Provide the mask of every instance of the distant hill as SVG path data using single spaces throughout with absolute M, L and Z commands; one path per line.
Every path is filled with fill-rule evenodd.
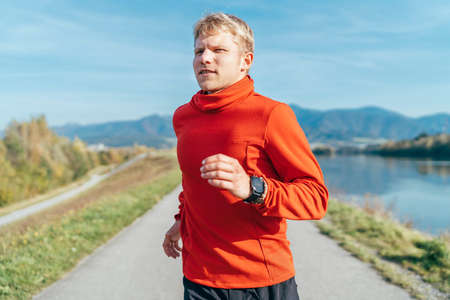
M 431 135 L 439 133 L 450 133 L 450 114 L 438 114 L 417 118 L 408 117 L 398 113 L 377 107 L 366 107 L 355 109 L 348 109 L 318 110 L 306 109 L 293 104 L 290 105 L 311 142 L 350 141 L 357 137 L 372 139 L 388 139 L 392 140 L 411 139 L 424 132 Z M 175 143 L 175 137 L 172 126 L 171 116 L 151 115 L 140 120 L 115 122 L 87 125 L 68 124 L 64 126 L 51 128 L 58 134 L 66 136 L 72 139 L 76 136 L 89 144 L 102 143 L 111 146 L 124 146 L 136 143 L 156 147 L 172 147 Z
M 450 133 L 450 114 L 438 114 L 417 118 L 408 117 L 395 112 L 377 107 L 366 107 L 355 109 L 337 109 L 321 111 L 302 108 L 296 105 L 290 104 L 291 107 L 296 115 L 299 122 L 310 140 L 315 142 L 340 141 L 350 141 L 356 137 L 360 137 L 376 139 L 380 138 L 393 140 L 408 139 L 414 138 L 421 133 L 433 134 L 442 133 Z
M 51 128 L 59 135 L 63 135 L 71 139 L 77 136 L 84 141 L 90 144 L 102 143 L 109 146 L 128 146 L 137 143 L 143 145 L 161 148 L 172 147 L 175 143 L 175 135 L 172 128 L 172 116 L 162 116 L 154 114 L 138 120 L 128 121 L 119 121 L 88 125 L 70 124 L 63 126 Z
M 418 157 L 428 157 L 438 159 L 450 159 L 450 134 L 439 134 L 430 136 L 426 134 L 422 134 L 411 140 L 391 141 L 378 146 L 368 147 L 366 152 L 374 153 L 386 156 L 395 156 Z

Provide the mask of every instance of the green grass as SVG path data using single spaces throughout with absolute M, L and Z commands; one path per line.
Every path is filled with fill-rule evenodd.
M 14 231 L 2 233 L 0 243 L 0 299 L 29 299 L 40 290 L 58 279 L 65 273 L 74 267 L 78 261 L 104 243 L 151 208 L 160 198 L 180 183 L 180 172 L 175 168 L 171 168 L 160 174 L 152 182 L 131 188 L 118 194 L 106 196 L 77 210 L 72 210 L 51 223 L 28 226 L 19 233 Z
M 340 245 L 364 261 L 371 263 L 386 279 L 401 286 L 409 291 L 414 296 L 420 299 L 425 299 L 419 288 L 415 287 L 411 281 L 391 267 L 393 263 L 405 269 L 412 271 L 421 276 L 424 281 L 431 284 L 443 293 L 450 293 L 450 267 L 449 244 L 444 237 L 432 237 L 402 224 L 392 218 L 386 210 L 366 209 L 336 200 L 330 200 L 326 220 L 317 223 L 321 232 L 339 241 Z

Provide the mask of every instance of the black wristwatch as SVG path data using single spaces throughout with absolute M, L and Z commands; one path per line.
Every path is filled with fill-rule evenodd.
M 254 204 L 262 204 L 264 201 L 263 195 L 265 194 L 266 185 L 264 180 L 262 177 L 252 176 L 250 178 L 250 183 L 251 195 L 247 198 L 243 200 L 245 203 Z

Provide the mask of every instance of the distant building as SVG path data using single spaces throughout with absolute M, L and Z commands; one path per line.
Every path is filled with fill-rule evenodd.
M 95 152 L 107 151 L 108 149 L 109 148 L 102 143 L 98 143 L 100 144 L 92 144 L 87 146 L 88 150 Z

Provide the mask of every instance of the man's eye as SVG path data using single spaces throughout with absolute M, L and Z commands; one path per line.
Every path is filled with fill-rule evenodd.
M 226 52 L 226 49 L 218 48 L 219 49 L 215 49 L 215 52 Z
M 196 50 L 195 53 L 197 55 L 204 53 L 203 52 L 203 50 Z

